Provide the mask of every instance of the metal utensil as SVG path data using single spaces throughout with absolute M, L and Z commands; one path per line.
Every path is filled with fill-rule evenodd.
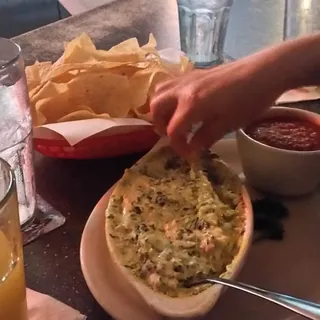
M 301 299 L 291 296 L 267 290 L 250 285 L 238 282 L 220 278 L 214 277 L 202 279 L 193 279 L 185 283 L 185 286 L 188 287 L 208 283 L 214 283 L 219 284 L 236 289 L 240 290 L 275 303 L 294 312 L 303 316 L 308 319 L 316 320 L 320 320 L 320 304 L 305 300 Z

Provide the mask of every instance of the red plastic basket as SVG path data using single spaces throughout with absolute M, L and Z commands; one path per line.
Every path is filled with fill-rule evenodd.
M 150 126 L 141 130 L 115 135 L 109 136 L 91 137 L 84 140 L 73 146 L 70 146 L 66 140 L 59 140 L 34 138 L 34 149 L 46 156 L 56 158 L 73 159 L 88 159 L 113 157 L 135 153 L 147 151 L 152 148 L 159 139 L 159 134 L 158 136 Z

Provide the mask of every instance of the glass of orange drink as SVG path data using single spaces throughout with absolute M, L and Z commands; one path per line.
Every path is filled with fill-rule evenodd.
M 7 162 L 0 158 L 0 320 L 27 320 L 26 290 L 24 268 L 22 242 L 22 236 L 20 227 L 16 186 L 14 175 L 10 167 Z

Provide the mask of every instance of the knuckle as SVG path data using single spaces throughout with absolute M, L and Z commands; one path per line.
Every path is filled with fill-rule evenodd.
M 200 98 L 200 94 L 198 88 L 192 85 L 190 86 L 188 86 L 183 89 L 181 94 L 181 98 L 186 107 L 191 107 L 195 105 Z
M 155 97 L 151 99 L 150 98 L 149 107 L 151 112 L 154 113 L 154 112 L 157 108 L 158 103 L 158 99 L 159 98 Z
M 168 80 L 164 81 L 155 85 L 154 89 L 154 93 L 156 94 L 162 91 L 163 91 L 168 88 L 172 87 L 174 84 L 173 80 Z
M 156 84 L 154 88 L 154 93 L 157 94 L 160 90 L 161 92 L 161 88 L 163 88 L 164 84 L 165 83 L 159 83 L 161 84 Z
M 157 96 L 159 97 L 155 97 L 152 99 L 151 100 L 149 104 L 150 108 L 151 115 L 158 116 L 160 111 L 161 114 L 161 106 L 164 102 L 165 99 L 161 96 Z

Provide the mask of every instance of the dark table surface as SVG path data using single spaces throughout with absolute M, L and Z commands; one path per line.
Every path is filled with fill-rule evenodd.
M 65 215 L 67 219 L 64 226 L 40 238 L 25 247 L 26 276 L 28 287 L 51 295 L 86 314 L 89 320 L 111 319 L 96 303 L 88 289 L 82 275 L 80 267 L 79 252 L 81 235 L 88 216 L 100 198 L 121 176 L 125 168 L 131 166 L 142 154 L 112 159 L 73 161 L 52 159 L 36 154 L 35 164 L 37 192 L 48 202 Z
M 88 289 L 82 275 L 79 260 L 79 250 L 81 234 L 90 212 L 101 197 L 121 176 L 124 170 L 136 161 L 142 155 L 134 155 L 113 159 L 76 161 L 52 159 L 36 154 L 35 162 L 37 192 L 54 207 L 65 215 L 67 220 L 64 226 L 57 230 L 40 238 L 25 247 L 25 254 L 27 285 L 31 288 L 48 294 L 66 303 L 87 315 L 89 320 L 111 319 L 95 301 Z M 80 32 L 87 32 L 92 37 L 99 48 L 108 48 L 122 40 L 136 36 L 142 44 L 147 41 L 149 32 L 153 32 L 158 40 L 160 48 L 169 47 L 179 47 L 176 0 L 157 1 L 141 0 L 116 0 L 102 7 L 81 15 L 75 16 L 17 37 L 13 39 L 21 45 L 27 64 L 33 63 L 35 59 L 44 60 L 56 60 L 63 51 L 63 43 L 79 35 Z M 263 40 L 258 47 L 251 43 L 251 51 L 280 40 L 282 27 L 271 23 L 264 10 L 256 7 L 257 1 L 251 0 L 245 0 L 248 4 L 253 5 L 254 10 L 266 17 L 261 22 L 269 21 L 271 38 Z M 234 21 L 233 32 L 241 39 Z M 318 108 L 318 104 L 303 104 L 302 106 Z M 238 17 L 237 24 L 245 23 L 245 19 Z M 240 49 L 239 56 L 250 53 Z M 277 1 L 268 0 L 268 4 L 274 6 Z M 251 38 L 261 39 L 259 33 Z M 237 10 L 242 10 L 242 14 L 246 15 L 244 7 Z M 258 30 L 265 29 L 259 24 Z M 228 46 L 233 46 L 231 38 Z M 281 19 L 276 20 L 281 24 Z

